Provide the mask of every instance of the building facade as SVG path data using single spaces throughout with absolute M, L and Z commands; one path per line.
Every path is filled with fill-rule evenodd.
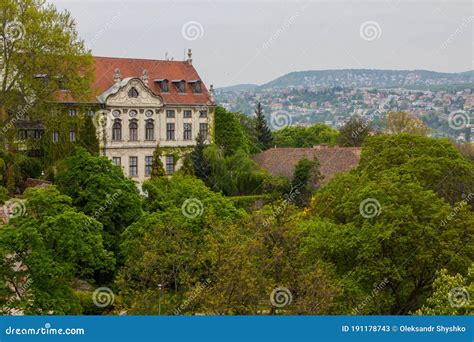
M 196 143 L 195 139 L 200 133 L 206 136 L 208 142 L 212 142 L 215 103 L 212 89 L 207 89 L 192 64 L 190 49 L 186 61 L 133 59 L 123 58 L 95 57 L 96 79 L 94 86 L 96 94 L 99 121 L 98 130 L 101 153 L 111 159 L 113 163 L 122 167 L 125 174 L 141 183 L 150 176 L 154 150 L 158 143 L 163 151 L 161 159 L 167 174 L 171 174 L 181 167 L 183 156 L 191 151 Z

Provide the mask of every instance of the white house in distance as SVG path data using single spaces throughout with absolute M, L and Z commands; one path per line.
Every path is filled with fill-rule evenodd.
M 99 130 L 101 153 L 111 159 L 114 164 L 122 166 L 124 173 L 141 183 L 150 176 L 153 152 L 158 142 L 163 150 L 162 160 L 166 173 L 171 174 L 182 165 L 180 157 L 192 150 L 197 136 L 201 131 L 209 140 L 213 139 L 213 126 L 215 106 L 212 85 L 209 92 L 193 66 L 191 50 L 188 50 L 188 58 L 184 61 L 139 59 L 107 57 L 95 57 L 95 77 L 94 90 L 100 95 L 96 97 L 97 103 L 108 118 Z

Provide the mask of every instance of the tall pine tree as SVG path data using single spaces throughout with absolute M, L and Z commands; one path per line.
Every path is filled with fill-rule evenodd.
M 162 177 L 166 175 L 163 164 L 160 157 L 161 157 L 162 152 L 160 147 L 158 143 L 153 153 L 153 158 L 151 174 L 151 178 L 154 179 L 152 178 Z
M 260 101 L 257 105 L 255 112 L 256 116 L 256 128 L 259 147 L 263 150 L 270 148 L 273 144 L 273 136 L 271 131 L 269 128 L 266 120 L 263 113 L 263 109 Z
M 193 165 L 194 171 L 195 176 L 199 178 L 204 181 L 208 179 L 210 175 L 210 167 L 204 155 L 204 149 L 206 148 L 205 141 L 205 137 L 203 134 L 199 133 L 196 139 L 196 145 L 194 149 L 191 153 L 191 160 Z

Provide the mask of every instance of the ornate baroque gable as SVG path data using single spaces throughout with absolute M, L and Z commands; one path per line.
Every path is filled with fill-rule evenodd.
M 108 96 L 106 100 L 106 106 L 116 106 L 125 107 L 129 106 L 136 107 L 159 107 L 163 106 L 163 99 L 159 96 L 153 94 L 149 88 L 145 86 L 141 80 L 137 78 L 132 78 L 115 93 Z M 135 93 L 138 92 L 138 95 Z M 134 88 L 136 92 L 133 90 Z

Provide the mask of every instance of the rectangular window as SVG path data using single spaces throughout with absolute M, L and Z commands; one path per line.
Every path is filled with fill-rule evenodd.
M 71 142 L 75 142 L 76 140 L 76 134 L 75 130 L 70 130 L 69 135 L 70 140 Z
M 121 157 L 113 157 L 112 159 L 112 163 L 117 166 L 121 166 Z
M 201 85 L 199 81 L 198 81 L 194 84 L 193 91 L 195 93 L 201 93 Z
M 95 112 L 93 109 L 88 109 L 86 114 L 91 117 L 94 116 Z
M 153 156 L 145 156 L 145 176 L 148 177 L 151 175 L 153 160 Z
M 59 131 L 54 131 L 52 137 L 54 143 L 60 142 L 59 141 Z
M 192 124 L 190 123 L 184 123 L 183 139 L 186 140 L 192 140 Z
M 161 91 L 164 92 L 169 92 L 168 82 L 167 80 L 163 80 L 161 83 Z
M 179 93 L 184 93 L 185 91 L 185 82 L 183 81 L 179 81 L 181 82 L 176 83 L 177 91 Z
M 136 177 L 138 174 L 138 157 L 129 157 L 129 176 L 134 177 Z
M 19 135 L 19 139 L 22 140 L 26 140 L 28 138 L 28 134 L 27 130 L 21 129 L 21 131 L 20 129 L 18 133 Z
M 175 116 L 175 111 L 173 110 L 166 110 L 166 117 L 169 118 L 174 118 Z
M 208 111 L 206 110 L 201 110 L 199 111 L 200 113 L 199 117 L 202 118 L 207 118 L 208 114 Z
M 203 135 L 206 139 L 208 135 L 208 124 L 206 123 L 200 123 L 199 127 L 199 131 L 201 135 Z
M 168 123 L 166 124 L 167 130 L 166 132 L 167 140 L 175 140 L 175 124 L 173 123 Z
M 166 156 L 166 172 L 168 175 L 173 174 L 175 170 L 174 157 L 175 156 Z
M 70 117 L 75 117 L 77 112 L 76 109 L 69 109 L 69 110 L 68 112 Z
M 33 133 L 34 135 L 34 139 L 39 139 L 41 138 L 43 134 L 43 130 L 37 129 L 35 129 Z
M 184 110 L 183 113 L 183 117 L 186 118 L 192 118 L 192 111 L 190 110 Z

